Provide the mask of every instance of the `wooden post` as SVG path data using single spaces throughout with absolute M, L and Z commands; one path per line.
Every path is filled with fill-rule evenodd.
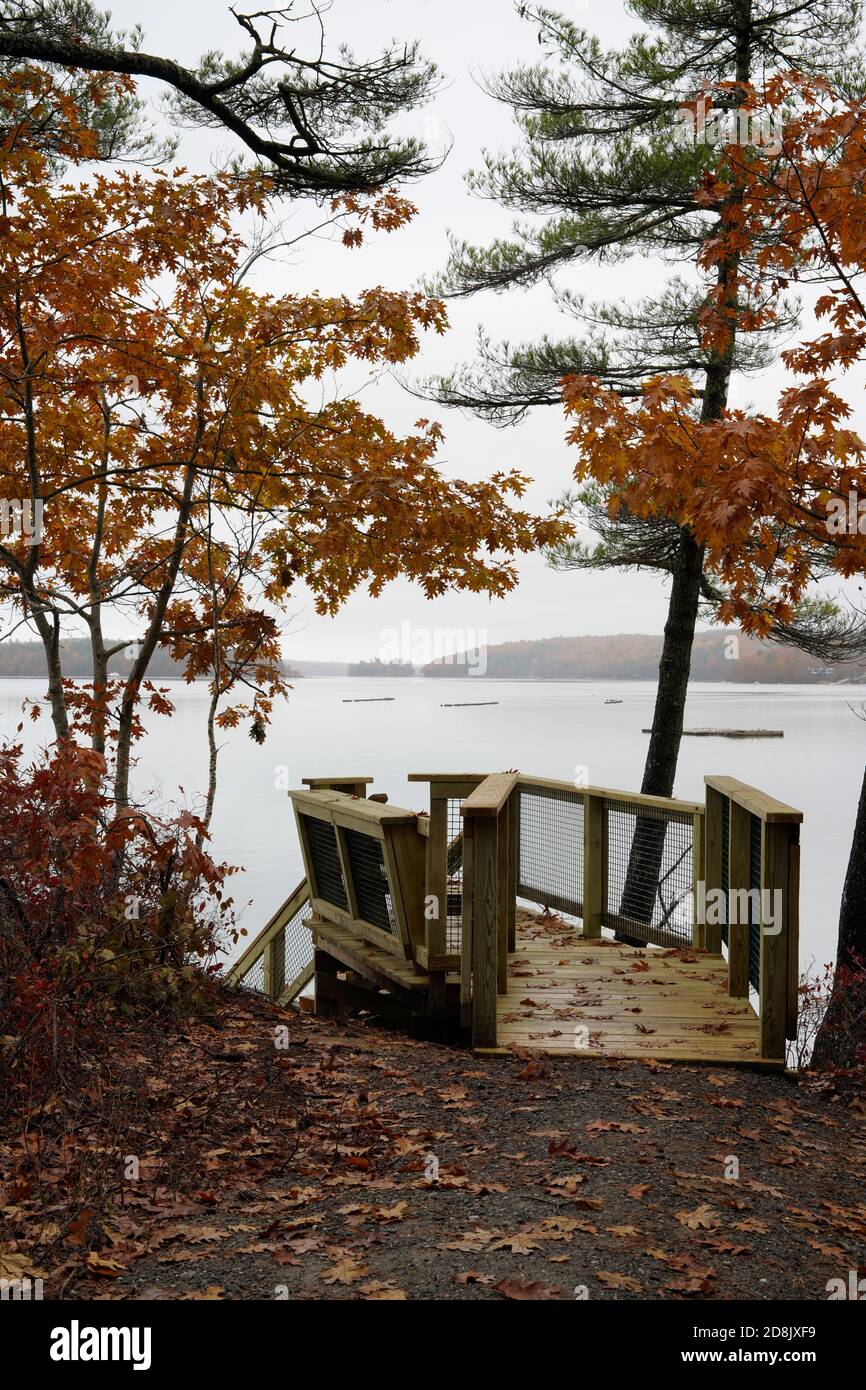
M 447 945 L 447 798 L 435 795 L 435 789 L 431 785 L 430 816 L 426 852 L 426 876 L 424 914 L 425 918 L 425 940 L 429 957 L 446 954 Z M 429 970 L 428 1009 L 431 1017 L 443 1017 L 446 1010 L 446 972 Z
M 315 1006 L 316 1014 L 321 1017 L 332 1018 L 337 1016 L 339 1012 L 338 1006 L 322 983 L 323 977 L 328 977 L 331 982 L 336 983 L 338 971 L 343 969 L 338 961 L 325 951 L 317 946 L 314 950 L 315 982 Z
M 472 1021 L 472 954 L 473 920 L 474 848 L 474 824 L 471 818 L 466 818 L 463 823 L 462 922 L 461 945 L 460 1015 L 461 1027 L 470 1028 Z
M 710 894 L 724 888 L 722 871 L 723 859 L 723 805 L 726 798 L 714 787 L 707 785 L 704 836 L 704 903 L 705 909 Z M 711 954 L 720 955 L 722 944 L 722 926 L 718 921 L 703 923 L 701 945 Z
M 500 897 L 497 868 L 498 850 L 498 817 L 466 817 L 466 826 L 472 824 L 472 952 L 472 1047 L 495 1047 L 497 1043 L 497 984 L 498 908 Z
M 508 882 L 507 905 L 507 950 L 513 953 L 516 949 L 516 902 L 519 879 L 520 843 L 519 817 L 520 811 L 520 796 L 519 787 L 515 787 L 508 801 L 507 807 L 508 823 L 508 865 L 507 878 Z
M 701 885 L 705 885 L 706 875 L 705 834 L 705 815 L 695 811 L 692 818 L 693 839 L 692 846 L 692 900 L 693 904 L 692 927 L 692 941 L 694 948 L 705 949 L 706 923 L 699 921 L 701 904 L 704 899 Z
M 789 902 L 790 869 L 789 860 L 791 826 L 784 823 L 765 821 L 762 827 L 762 889 L 771 895 L 770 902 L 775 905 L 774 895 L 779 891 L 782 906 L 781 923 L 777 920 L 773 928 L 767 930 L 762 915 L 760 945 L 760 1053 L 762 1057 L 775 1060 L 784 1058 L 788 1009 L 788 955 L 790 919 Z
M 791 825 L 789 844 L 788 909 L 787 920 L 787 988 L 786 1037 L 791 1040 L 796 1040 L 799 1008 L 799 916 L 800 859 L 799 827 Z
M 586 792 L 584 796 L 583 891 L 583 936 L 587 938 L 599 938 L 605 903 L 606 879 L 604 820 L 604 798 Z
M 512 792 L 496 819 L 497 849 L 496 878 L 498 891 L 497 916 L 497 994 L 507 994 L 508 968 L 508 949 L 509 897 L 511 888 L 509 866 L 509 805 L 514 795 Z
M 268 942 L 263 951 L 263 986 L 264 992 L 269 999 L 276 1000 L 282 993 L 285 986 L 285 930 L 282 929 Z
M 750 860 L 751 814 L 733 799 L 730 803 L 729 824 L 729 859 L 728 924 L 728 993 L 732 998 L 749 998 L 749 943 L 750 933 L 748 899 L 742 891 L 750 889 Z

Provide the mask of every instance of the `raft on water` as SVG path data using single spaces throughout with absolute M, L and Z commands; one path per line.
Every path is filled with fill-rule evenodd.
M 371 697 L 349 698 L 342 698 L 342 703 L 363 703 L 386 702 L 393 702 L 396 697 Z
M 683 729 L 683 736 L 704 737 L 720 737 L 736 739 L 765 738 L 784 738 L 784 730 L 756 729 L 696 728 L 698 729 Z M 641 731 L 645 734 L 650 734 L 653 730 L 645 728 Z

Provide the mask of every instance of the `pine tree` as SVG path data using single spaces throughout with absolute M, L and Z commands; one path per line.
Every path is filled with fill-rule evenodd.
M 535 29 L 546 61 L 516 68 L 487 82 L 488 92 L 513 110 L 522 141 L 510 155 L 486 156 L 483 169 L 468 178 L 472 190 L 534 220 L 515 224 L 511 237 L 481 248 L 457 241 L 436 290 L 454 297 L 550 282 L 558 305 L 580 325 L 574 336 L 558 341 L 495 344 L 482 334 L 478 363 L 430 386 L 438 401 L 472 410 L 500 425 L 516 422 L 537 405 L 562 405 L 562 376 L 593 374 L 627 399 L 639 396 L 643 383 L 663 372 L 683 374 L 698 386 L 702 421 L 718 420 L 727 406 L 731 373 L 759 371 L 772 361 L 776 340 L 797 320 L 795 303 L 762 328 L 752 306 L 738 299 L 741 250 L 718 262 L 712 277 L 673 273 L 661 292 L 632 305 L 596 303 L 557 284 L 558 273 L 609 264 L 640 254 L 695 268 L 705 244 L 736 224 L 736 194 L 703 208 L 695 195 L 719 154 L 698 120 L 690 129 L 682 114 L 707 100 L 724 131 L 736 117 L 744 85 L 790 67 L 831 77 L 838 90 L 854 90 L 861 82 L 859 59 L 842 60 L 859 28 L 861 6 L 851 0 L 634 0 L 629 7 L 645 28 L 616 52 L 551 8 L 520 3 L 517 10 Z M 704 552 L 689 528 L 663 515 L 640 524 L 625 511 L 605 527 L 606 497 L 596 489 L 566 499 L 580 517 L 603 527 L 600 547 L 563 546 L 550 557 L 559 568 L 622 566 L 666 572 L 671 582 L 653 725 L 642 784 L 644 794 L 671 795 L 674 786 L 695 629 L 702 601 L 712 610 L 725 596 L 705 570 Z M 775 635 L 830 659 L 842 658 L 863 635 L 832 614 L 817 622 L 814 609 Z M 726 325 L 726 332 L 708 346 L 705 325 L 708 310 Z

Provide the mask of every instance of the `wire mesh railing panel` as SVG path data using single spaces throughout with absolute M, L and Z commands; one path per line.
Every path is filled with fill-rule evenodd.
M 446 952 L 459 954 L 462 942 L 463 903 L 463 822 L 461 811 L 464 798 L 449 798 L 447 802 L 446 827 Z
M 749 982 L 757 991 L 760 987 L 761 882 L 762 874 L 762 822 L 756 814 L 750 814 L 749 821 L 749 968 Z
M 287 922 L 284 929 L 284 955 L 283 978 L 287 998 L 292 999 L 302 988 L 312 969 L 314 953 L 311 930 L 306 924 L 312 914 L 312 906 L 308 897 L 295 913 Z
M 242 988 L 258 993 L 263 994 L 265 985 L 264 964 L 264 959 L 263 955 L 257 958 L 238 982 Z
M 693 820 L 688 813 L 611 799 L 605 801 L 607 871 L 603 923 L 618 928 L 631 927 L 635 936 L 674 947 L 692 944 L 694 920 L 693 877 Z
M 583 840 L 584 804 L 582 791 L 522 783 L 519 792 L 519 859 L 517 896 L 523 899 L 580 916 L 583 910 Z
M 354 886 L 359 915 L 362 920 L 391 934 L 396 934 L 396 923 L 384 860 L 381 840 L 350 829 L 343 829 L 351 879 Z
M 318 894 L 321 899 L 344 911 L 348 911 L 348 902 L 340 862 L 335 830 L 332 823 L 304 814 L 301 818 L 303 823 L 311 856 L 313 873 Z

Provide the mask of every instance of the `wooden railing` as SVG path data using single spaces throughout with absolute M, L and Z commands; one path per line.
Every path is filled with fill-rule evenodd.
M 729 995 L 748 999 L 753 989 L 757 994 L 760 1028 L 761 1056 L 775 1059 L 785 1056 L 785 1041 L 796 1037 L 799 972 L 799 839 L 803 813 L 735 779 L 721 776 L 706 777 L 706 918 L 717 896 L 724 909 L 721 914 L 712 914 L 705 928 L 707 950 L 718 951 L 727 945 Z
M 307 881 L 305 877 L 227 971 L 227 982 L 253 989 L 282 1004 L 292 1003 L 313 977 L 313 950 L 306 924 L 313 913 Z
M 605 926 L 626 939 L 663 946 L 702 946 L 696 910 L 704 867 L 704 806 L 699 803 L 520 775 L 520 869 L 517 896 L 582 918 L 584 935 L 597 938 Z
M 427 1014 L 444 1020 L 459 977 L 460 1019 L 478 1049 L 497 1047 L 497 997 L 506 992 L 509 951 L 514 951 L 516 902 L 523 899 L 579 917 L 585 937 L 599 937 L 605 927 L 626 943 L 727 951 L 729 995 L 758 1001 L 761 1056 L 778 1060 L 796 1029 L 798 969 L 799 811 L 731 778 L 706 777 L 706 805 L 518 774 L 479 773 L 411 774 L 409 781 L 429 783 L 429 817 L 387 806 L 368 794 L 370 778 L 304 779 L 309 791 L 292 793 L 308 875 L 235 964 L 229 974 L 285 1001 L 303 988 L 313 974 L 313 941 L 290 969 L 286 929 L 320 913 L 427 976 Z M 375 883 L 387 881 L 387 896 L 363 906 L 355 879 L 373 864 L 368 840 L 376 843 Z M 761 910 L 767 893 L 778 893 L 779 912 Z M 327 844 L 318 831 L 312 844 L 310 819 L 328 826 Z M 722 915 L 707 910 L 717 889 L 725 903 Z M 746 917 L 731 904 L 749 903 Z
M 461 1006 L 471 998 L 472 1044 L 477 1049 L 497 1047 L 497 995 L 507 993 L 508 951 L 514 949 L 518 855 L 516 806 L 518 779 L 516 772 L 489 775 L 465 800 L 461 807 L 464 829 L 464 906 L 461 951 Z
M 309 927 L 313 911 L 308 881 L 305 876 L 225 973 L 229 983 L 253 989 L 284 1005 L 291 1003 L 309 985 L 314 973 L 314 952 Z M 358 797 L 365 797 L 373 777 L 346 776 L 335 778 L 303 778 L 303 785 L 312 789 L 333 789 Z

